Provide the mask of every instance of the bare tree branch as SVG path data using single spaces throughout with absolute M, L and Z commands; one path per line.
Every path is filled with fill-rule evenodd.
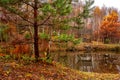
M 38 26 L 41 25 L 43 25 L 50 19 L 51 15 L 49 15 L 42 23 L 38 24 Z
M 28 22 L 29 23 L 33 25 L 34 23 L 30 21 L 24 17 L 20 15 L 18 15 L 19 17 L 23 19 L 23 20 Z M 17 15 L 17 14 L 16 13 L 16 15 Z
M 24 4 L 28 5 L 33 8 L 34 8 L 34 6 L 24 1 L 23 2 Z

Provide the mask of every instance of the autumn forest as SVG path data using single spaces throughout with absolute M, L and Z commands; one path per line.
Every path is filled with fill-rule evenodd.
M 106 7 L 105 5 L 101 6 L 103 7 L 95 6 L 94 5 L 95 0 L 0 0 L 0 80 L 119 80 L 120 78 L 120 13 L 119 9 L 112 7 Z

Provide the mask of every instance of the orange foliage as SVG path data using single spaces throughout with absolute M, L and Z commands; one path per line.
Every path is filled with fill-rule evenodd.
M 101 15 L 101 11 L 99 7 L 97 6 L 94 10 L 94 15 L 99 16 Z
M 47 52 L 47 51 L 49 48 L 49 41 L 42 39 L 44 40 L 40 40 L 40 51 L 43 52 Z
M 15 47 L 12 51 L 11 49 L 11 54 L 13 54 L 19 56 L 22 54 L 29 54 L 30 52 L 30 46 L 28 44 L 24 44 L 18 45 L 18 44 L 13 47 Z
M 14 24 L 10 22 L 8 24 L 10 28 L 11 31 L 13 32 L 17 32 L 17 30 L 15 24 Z
M 5 54 L 1 53 L 0 52 L 0 57 L 3 56 L 5 56 Z
M 109 39 L 114 38 L 120 38 L 119 34 L 120 36 L 120 22 L 118 22 L 118 13 L 114 11 L 112 11 L 109 15 L 105 16 L 103 22 L 102 20 L 102 25 L 100 27 L 100 32 L 101 36 L 105 39 L 105 38 Z
M 47 40 L 42 39 L 38 42 L 40 42 L 40 52 L 44 54 L 39 55 L 42 57 L 46 57 L 49 53 L 49 47 L 50 49 L 49 45 L 49 41 Z

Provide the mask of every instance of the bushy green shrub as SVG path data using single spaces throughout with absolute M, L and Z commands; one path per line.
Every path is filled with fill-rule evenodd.
M 60 29 L 65 30 L 71 29 L 70 28 L 70 26 L 68 25 L 64 25 L 60 27 Z
M 30 39 L 31 37 L 29 33 L 28 33 L 27 34 L 26 33 L 24 37 L 26 38 L 24 39 Z
M 79 39 L 75 39 L 72 41 L 74 45 L 76 45 L 80 43 L 81 41 L 82 43 L 82 38 L 77 38 Z
M 73 41 L 74 37 L 73 35 L 64 34 L 60 34 L 62 35 L 57 36 L 58 41 L 62 41 L 66 42 L 69 41 Z
M 50 38 L 50 36 L 46 33 L 42 32 L 44 33 L 40 33 L 39 35 L 40 39 L 44 39 L 49 40 Z

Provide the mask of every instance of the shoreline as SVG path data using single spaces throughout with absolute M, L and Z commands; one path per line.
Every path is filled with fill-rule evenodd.
M 60 47 L 55 46 L 51 46 L 50 50 L 51 52 L 62 51 L 72 51 L 70 52 L 79 51 L 107 51 L 120 52 L 120 45 L 118 44 L 100 44 L 86 43 L 82 43 L 74 46 Z

